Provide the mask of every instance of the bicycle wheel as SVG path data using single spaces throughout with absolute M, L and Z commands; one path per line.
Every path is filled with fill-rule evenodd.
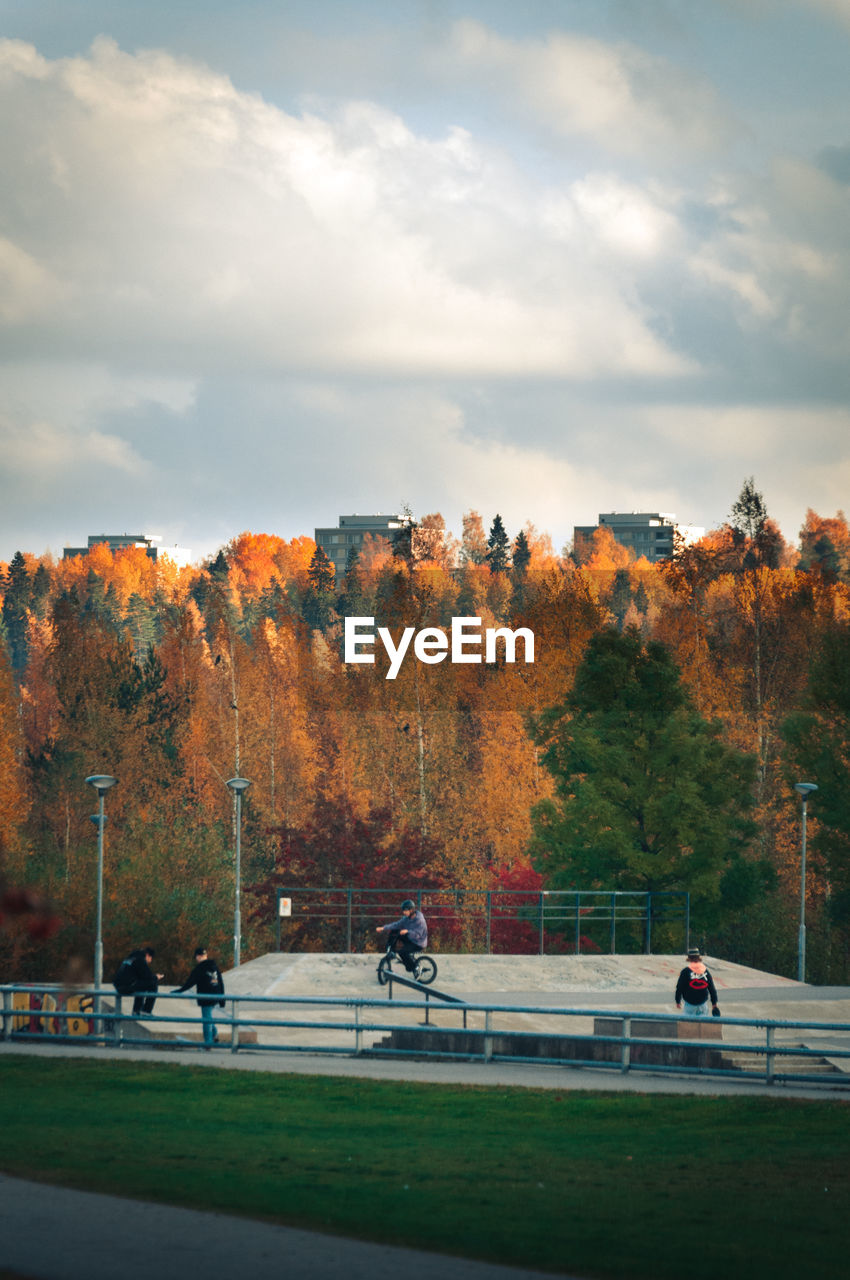
M 418 982 L 422 984 L 430 984 L 436 978 L 437 972 L 437 966 L 433 959 L 428 955 L 424 955 L 419 958 L 415 968 L 414 975 Z
M 388 955 L 384 955 L 380 961 L 377 970 L 378 981 L 380 985 L 386 985 L 389 980 L 391 969 L 391 959 Z

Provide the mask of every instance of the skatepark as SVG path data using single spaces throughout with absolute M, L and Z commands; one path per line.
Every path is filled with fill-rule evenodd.
M 654 1087 L 662 1082 L 646 1078 L 650 1068 L 689 1063 L 698 1070 L 687 1078 L 705 1088 L 713 1081 L 752 1088 L 765 1081 L 765 1024 L 773 1024 L 770 1043 L 777 1045 L 777 1073 L 805 1073 L 803 1084 L 850 1092 L 850 1038 L 850 989 L 816 987 L 710 956 L 706 958 L 717 988 L 721 1019 L 680 1019 L 672 997 L 683 960 L 679 955 L 486 955 L 435 953 L 439 971 L 431 989 L 397 982 L 382 987 L 377 980 L 378 953 L 303 953 L 271 952 L 224 974 L 228 1007 L 217 1012 L 219 1040 L 212 1053 L 202 1055 L 199 1011 L 192 995 L 173 997 L 166 973 L 152 1019 L 135 1019 L 126 1000 L 110 1044 L 79 1036 L 71 1051 L 99 1053 L 186 1053 L 213 1066 L 252 1065 L 261 1069 L 374 1074 L 413 1072 L 417 1078 L 444 1078 L 448 1068 L 493 1072 L 509 1068 L 509 1058 L 528 1060 L 541 1085 L 547 1063 L 563 1085 L 563 1070 L 588 1078 L 577 1087 Z M 626 1077 L 619 1042 L 605 1054 L 597 1042 L 625 1035 L 675 1040 L 711 1040 L 712 1054 L 663 1053 L 629 1048 L 631 1069 Z M 27 1036 L 25 1042 L 32 1051 L 59 1052 L 67 1043 L 57 1022 L 52 1036 Z M 666 1086 L 683 1083 L 674 1073 L 665 1075 Z M 587 1064 L 606 1070 L 581 1070 L 583 1058 L 598 1059 Z M 800 1056 L 783 1056 L 781 1049 L 799 1048 Z M 113 1011 L 112 1000 L 104 997 L 104 1011 Z M 17 1035 L 3 1049 L 21 1043 Z

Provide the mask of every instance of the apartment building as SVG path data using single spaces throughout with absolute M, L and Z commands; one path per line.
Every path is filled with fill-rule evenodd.
M 597 526 L 574 526 L 574 537 L 589 539 L 599 528 L 607 527 L 620 544 L 634 551 L 636 558 L 644 557 L 651 563 L 656 563 L 669 557 L 673 553 L 674 533 L 678 533 L 687 544 L 698 540 L 705 535 L 705 528 L 677 523 L 675 514 L 656 512 L 633 512 L 627 513 L 609 512 L 599 514 Z
M 344 573 L 346 569 L 349 555 L 352 551 L 359 551 L 367 533 L 374 537 L 381 537 L 391 542 L 396 534 L 404 525 L 404 519 L 399 515 L 383 515 L 379 514 L 365 515 L 340 515 L 337 527 L 315 529 L 315 541 L 324 551 L 335 568 L 337 575 Z
M 158 545 L 163 540 L 157 535 L 133 534 L 105 534 L 89 535 L 86 547 L 64 547 L 63 558 L 70 558 L 81 555 L 86 555 L 95 546 L 105 543 L 113 552 L 130 547 L 143 548 L 149 558 L 155 562 L 163 558 L 168 558 L 179 568 L 185 567 L 192 563 L 192 554 L 190 550 L 176 546 L 163 547 Z

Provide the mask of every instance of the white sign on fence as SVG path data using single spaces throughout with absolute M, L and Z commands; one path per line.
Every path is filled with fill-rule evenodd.
M 279 915 L 282 917 L 287 917 L 291 916 L 291 908 L 292 900 L 288 897 L 281 897 L 279 900 Z

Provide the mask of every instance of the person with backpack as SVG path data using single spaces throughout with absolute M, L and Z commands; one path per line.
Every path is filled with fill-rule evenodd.
M 709 1013 L 709 998 L 712 1016 L 720 1016 L 715 985 L 709 970 L 702 960 L 701 951 L 697 948 L 690 948 L 687 953 L 687 966 L 681 970 L 678 980 L 675 995 L 676 1009 L 683 1009 L 686 1016 L 694 1017 L 705 1016 Z
M 151 1016 L 154 1007 L 159 983 L 165 974 L 154 972 L 151 966 L 155 953 L 153 946 L 147 945 L 133 951 L 121 964 L 113 976 L 113 985 L 120 996 L 134 995 L 132 1014 L 137 1017 Z
M 224 984 L 221 972 L 215 960 L 209 957 L 206 946 L 198 946 L 194 953 L 195 966 L 183 985 L 175 989 L 175 993 L 182 993 L 193 987 L 197 990 L 197 1003 L 200 1008 L 203 1022 L 203 1036 L 205 1049 L 210 1049 L 217 1039 L 213 1017 L 213 1008 L 217 1005 L 225 1008 L 225 1000 L 220 998 L 224 992 Z

